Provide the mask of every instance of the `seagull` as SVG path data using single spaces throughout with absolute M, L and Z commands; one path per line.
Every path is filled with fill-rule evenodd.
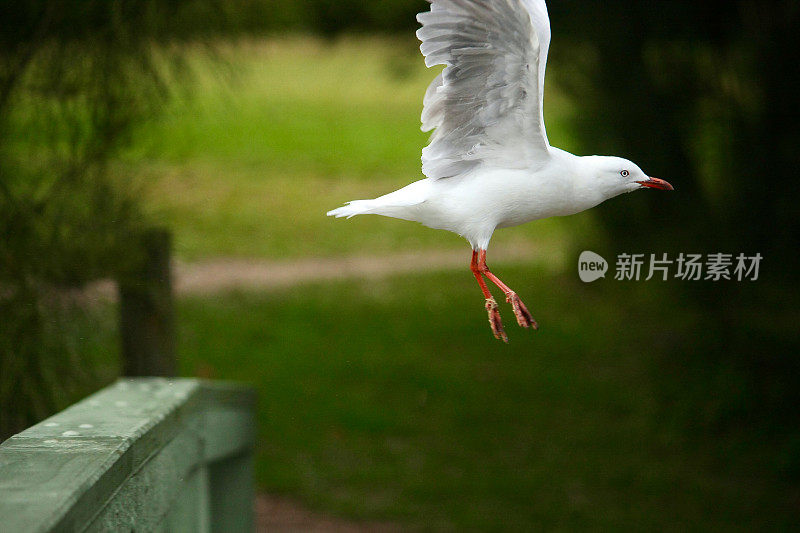
M 549 145 L 544 123 L 543 104 L 545 69 L 551 36 L 549 17 L 544 0 L 430 0 L 430 10 L 416 16 L 421 27 L 417 32 L 426 66 L 444 65 L 443 71 L 432 81 L 423 99 L 422 131 L 434 131 L 422 153 L 422 171 L 426 178 L 374 199 L 356 200 L 328 212 L 328 216 L 349 218 L 361 214 L 376 214 L 420 223 L 431 228 L 447 230 L 465 237 L 472 246 L 471 270 L 480 287 L 494 337 L 508 343 L 497 304 L 488 287 L 487 279 L 502 291 L 521 327 L 538 329 L 538 325 L 518 295 L 489 269 L 486 262 L 486 251 L 494 231 L 540 219 L 575 214 L 621 194 L 645 188 L 674 190 L 668 182 L 648 176 L 632 161 L 612 156 L 577 156 Z

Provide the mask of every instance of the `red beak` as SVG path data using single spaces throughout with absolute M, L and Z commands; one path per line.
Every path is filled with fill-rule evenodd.
M 657 189 L 662 190 L 674 190 L 672 185 L 666 181 L 661 179 L 651 177 L 647 180 L 643 181 L 638 181 L 636 182 L 645 187 Z

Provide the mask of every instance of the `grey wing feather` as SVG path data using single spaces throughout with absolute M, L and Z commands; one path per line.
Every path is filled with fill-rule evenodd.
M 417 32 L 427 67 L 443 63 L 446 67 L 431 83 L 425 95 L 422 122 L 423 132 L 436 129 L 422 155 L 424 175 L 434 178 L 443 178 L 461 174 L 484 162 L 514 167 L 547 157 L 549 146 L 543 121 L 542 106 L 545 68 L 550 39 L 550 27 L 544 0 L 428 0 L 432 3 L 430 11 L 417 15 L 422 26 Z

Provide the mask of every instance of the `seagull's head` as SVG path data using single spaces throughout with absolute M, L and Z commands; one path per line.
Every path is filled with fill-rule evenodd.
M 593 180 L 595 180 L 595 185 L 601 188 L 607 199 L 624 193 L 646 188 L 665 190 L 673 190 L 672 185 L 664 180 L 648 176 L 634 163 L 626 159 L 612 156 L 590 156 L 586 158 L 589 163 Z

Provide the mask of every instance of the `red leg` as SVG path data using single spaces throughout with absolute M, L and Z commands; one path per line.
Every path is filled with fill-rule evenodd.
M 499 312 L 498 305 L 492 295 L 485 281 L 482 276 L 478 263 L 478 252 L 473 250 L 471 265 L 471 269 L 483 293 L 486 300 L 485 305 L 488 314 L 490 326 L 495 337 L 508 343 L 508 337 L 504 331 Z
M 535 330 L 538 329 L 538 325 L 516 293 L 491 272 L 486 264 L 486 250 L 480 250 L 477 259 L 477 270 L 495 284 L 499 288 L 501 289 L 506 296 L 507 302 L 511 303 L 519 325 L 526 328 L 531 327 Z M 473 262 L 475 259 L 475 252 L 473 255 Z

